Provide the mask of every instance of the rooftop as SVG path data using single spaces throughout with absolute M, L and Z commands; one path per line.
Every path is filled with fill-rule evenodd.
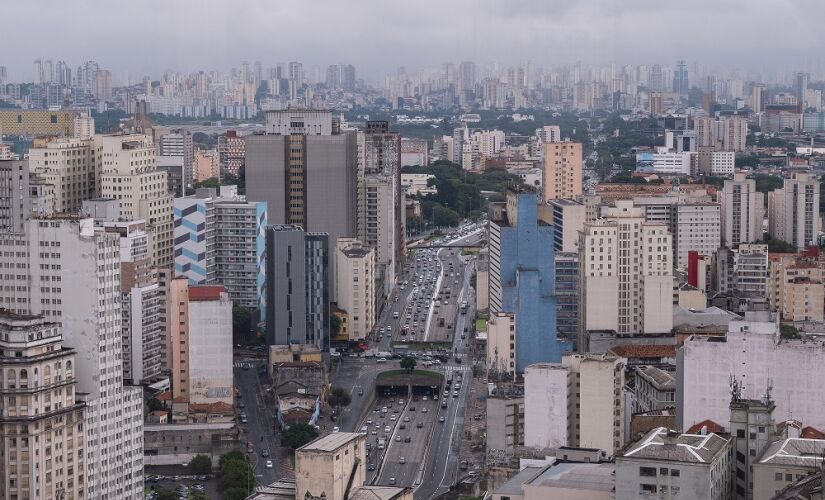
M 823 461 L 823 456 L 825 456 L 825 440 L 819 439 L 789 438 L 772 443 L 767 447 L 758 460 L 758 464 L 768 464 L 789 467 L 809 467 L 813 468 L 820 467 Z
M 546 468 L 537 476 L 526 483 L 532 486 L 541 486 L 580 490 L 613 492 L 615 466 L 611 463 L 557 463 Z
M 334 432 L 326 436 L 320 438 L 301 447 L 296 451 L 325 452 L 332 452 L 341 448 L 362 437 L 360 433 Z
M 610 352 L 617 356 L 627 358 L 670 358 L 676 356 L 676 345 L 643 345 L 625 344 L 611 348 Z
M 647 380 L 660 389 L 675 389 L 675 378 L 673 373 L 661 369 L 654 366 L 642 366 L 637 369 L 637 374 Z
M 191 285 L 189 288 L 189 301 L 211 301 L 220 300 L 221 294 L 226 292 L 225 286 L 220 285 Z
M 405 492 L 405 488 L 385 486 L 362 486 L 354 489 L 349 496 L 349 500 L 391 500 L 399 497 Z
M 520 471 L 497 489 L 493 494 L 506 495 L 519 495 L 523 494 L 523 485 L 533 479 L 542 471 L 542 467 L 526 467 Z
M 680 434 L 662 427 L 650 431 L 638 442 L 630 446 L 619 458 L 647 459 L 699 464 L 711 464 L 719 454 L 724 453 L 728 445 L 729 440 L 715 433 L 709 433 L 705 435 L 697 434 Z
M 707 432 L 717 433 L 721 433 L 726 432 L 725 427 L 711 420 L 707 419 L 694 425 L 687 430 L 687 434 L 698 434 L 702 432 L 702 428 L 706 428 Z

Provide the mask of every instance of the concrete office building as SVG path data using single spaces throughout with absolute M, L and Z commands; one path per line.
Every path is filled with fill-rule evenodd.
M 724 423 L 729 419 L 730 385 L 732 376 L 741 388 L 740 399 L 760 399 L 770 385 L 774 394 L 783 395 L 776 400 L 776 421 L 795 419 L 819 429 L 825 428 L 825 413 L 821 404 L 825 399 L 825 387 L 821 384 L 811 384 L 815 380 L 825 380 L 825 365 L 820 362 L 825 350 L 825 343 L 819 340 L 796 340 L 780 339 L 776 313 L 760 312 L 747 312 L 744 319 L 729 322 L 727 337 L 721 342 L 712 338 L 695 336 L 687 339 L 677 353 L 677 422 L 681 428 L 687 428 L 706 419 Z
M 72 137 L 74 133 L 74 118 L 81 112 L 77 111 L 25 110 L 20 109 L 2 109 L 0 113 L 0 128 L 4 135 L 16 135 L 37 137 L 42 136 L 57 136 Z
M 667 175 L 691 175 L 692 156 L 696 154 L 691 152 L 678 152 L 670 150 L 666 148 L 657 148 L 657 152 L 641 152 L 636 154 L 636 172 L 655 173 Z
M 582 194 L 582 185 L 583 177 L 582 172 L 583 156 L 582 144 L 574 142 L 553 142 L 542 144 L 543 166 L 544 170 L 543 189 L 543 200 L 562 199 L 575 199 Z
M 347 332 L 350 340 L 367 339 L 376 321 L 375 296 L 374 288 L 375 284 L 375 252 L 372 247 L 364 246 L 359 240 L 342 238 L 338 240 L 336 251 L 336 270 L 337 306 L 347 312 L 348 322 Z
M 357 237 L 357 140 L 355 132 L 340 132 L 338 120 L 333 120 L 331 112 L 314 110 L 267 111 L 266 135 L 250 135 L 246 139 L 246 175 L 248 200 L 267 202 L 269 224 L 295 224 L 310 232 L 328 233 L 330 245 L 334 245 L 339 237 Z
M 698 434 L 681 434 L 663 427 L 657 427 L 646 434 L 643 438 L 616 457 L 615 496 L 621 499 L 654 497 L 669 499 L 688 498 L 700 500 L 726 500 L 730 498 L 730 484 L 731 440 L 716 433 Z
M 551 219 L 549 220 L 541 215 L 542 210 L 540 210 L 540 215 L 549 224 L 553 224 L 554 234 L 554 248 L 555 252 L 578 252 L 578 232 L 583 229 L 585 221 L 585 206 L 581 203 L 577 201 L 565 199 L 554 199 L 547 202 L 549 208 L 552 212 Z
M 763 450 L 753 465 L 753 500 L 770 500 L 775 498 L 776 492 L 782 490 L 794 482 L 809 476 L 819 476 L 820 488 L 823 486 L 821 482 L 823 463 L 823 456 L 825 456 L 825 440 L 805 438 L 794 436 L 775 441 Z
M 95 231 L 92 219 L 65 216 L 28 220 L 26 235 L 8 235 L 0 243 L 10 265 L 29 270 L 26 274 L 4 274 L 5 285 L 0 292 L 0 306 L 19 314 L 41 314 L 47 322 L 61 322 L 66 345 L 83 354 L 76 364 L 77 389 L 87 406 L 85 426 L 86 497 L 136 500 L 143 497 L 142 392 L 139 388 L 123 387 L 120 274 L 120 237 L 116 234 Z
M 723 188 L 719 193 L 719 200 L 721 205 L 722 227 L 722 244 L 732 248 L 741 243 L 750 243 L 761 240 L 763 235 L 762 229 L 764 216 L 764 195 L 756 190 L 755 180 L 747 179 L 747 174 L 743 172 L 736 172 L 732 180 L 725 180 Z
M 702 255 L 712 255 L 721 245 L 721 206 L 717 203 L 693 203 L 688 202 L 675 205 L 675 210 L 672 233 L 673 237 L 674 261 L 679 269 L 686 270 L 688 263 L 688 255 L 692 250 Z
M 546 143 L 561 142 L 561 133 L 559 125 L 546 125 L 536 130 L 535 136 L 538 143 Z
M 195 152 L 192 133 L 186 130 L 180 129 L 174 129 L 170 130 L 165 127 L 155 127 L 154 131 L 155 137 L 158 147 L 157 151 L 160 162 L 160 157 L 180 157 L 183 161 L 183 184 L 184 188 L 191 188 L 193 184 Z
M 336 432 L 315 440 L 295 451 L 295 461 L 296 499 L 323 498 L 330 500 L 344 500 L 348 498 L 347 492 L 352 485 L 363 485 L 366 478 L 366 437 L 358 433 Z
M 523 395 L 501 394 L 497 393 L 486 396 L 486 419 L 488 423 L 488 428 L 486 440 L 486 448 L 490 454 L 511 454 L 525 445 L 525 430 L 524 426 L 525 412 L 525 401 Z
M 634 413 L 641 413 L 668 408 L 672 408 L 675 404 L 675 373 L 665 370 L 655 366 L 645 365 L 636 367 L 634 375 L 635 382 L 634 387 L 635 402 Z
M 403 138 L 401 141 L 400 166 L 426 166 L 429 164 L 428 149 L 428 145 L 427 140 L 421 139 Z
M 157 170 L 155 160 L 155 148 L 148 136 L 137 134 L 129 135 L 96 135 L 94 142 L 99 161 L 100 181 L 100 193 L 103 198 L 119 199 L 122 216 L 127 219 L 144 219 L 147 224 L 147 231 L 150 235 L 150 253 L 154 267 L 172 267 L 173 259 L 173 231 L 172 196 L 169 192 L 165 173 Z
M 266 228 L 266 312 L 266 339 L 268 345 L 301 344 L 310 344 L 327 351 L 329 344 L 330 277 L 329 234 L 306 232 L 298 225 L 271 225 Z
M 603 218 L 588 224 L 580 234 L 579 253 L 580 302 L 579 307 L 580 324 L 578 350 L 587 352 L 586 332 L 590 330 L 611 330 L 621 334 L 635 333 L 646 334 L 669 332 L 672 327 L 672 239 L 667 225 L 645 222 L 643 210 L 628 200 L 618 200 L 615 207 L 605 207 L 602 211 Z
M 495 378 L 506 377 L 514 380 L 516 374 L 516 366 L 515 357 L 517 341 L 516 334 L 516 319 L 513 313 L 497 312 L 499 313 L 491 313 L 487 323 L 486 362 L 488 373 L 488 378 Z
M 475 307 L 477 311 L 487 311 L 489 308 L 489 248 L 485 246 L 479 250 L 476 261 L 476 280 Z
M 560 364 L 546 363 L 540 363 L 527 366 L 524 373 L 524 389 L 525 393 L 524 412 L 525 426 L 524 446 L 542 449 L 555 449 L 568 445 L 568 370 Z
M 534 192 L 509 190 L 506 202 L 491 206 L 488 226 L 490 257 L 489 289 L 490 314 L 505 312 L 516 314 L 516 327 L 515 368 L 520 374 L 527 365 L 539 362 L 559 362 L 564 352 L 572 349 L 572 340 L 558 337 L 556 330 L 556 306 L 554 294 L 555 272 L 553 245 L 553 228 L 544 224 L 537 216 L 538 194 Z
M 794 173 L 791 178 L 785 179 L 783 188 L 772 191 L 768 195 L 769 232 L 772 238 L 784 241 L 800 249 L 816 244 L 821 230 L 821 221 L 818 202 L 820 193 L 819 183 L 814 176 L 808 173 Z
M 717 176 L 728 176 L 734 174 L 735 168 L 735 153 L 731 151 L 715 151 L 710 153 L 710 174 Z
M 220 161 L 218 152 L 215 150 L 197 150 L 194 155 L 193 180 L 195 182 L 201 182 L 211 178 L 220 178 Z
M 190 284 L 220 284 L 225 286 L 234 304 L 250 309 L 257 309 L 263 313 L 265 306 L 265 241 L 264 230 L 267 224 L 266 202 L 248 202 L 227 186 L 222 186 L 220 196 L 212 189 L 199 189 L 195 195 L 183 198 L 175 198 L 173 211 L 175 248 L 174 269 L 176 275 L 188 277 Z
M 0 496 L 5 499 L 18 498 L 51 498 L 76 499 L 87 498 L 85 420 L 84 405 L 78 397 L 75 375 L 77 353 L 72 349 L 64 346 L 59 323 L 45 322 L 42 316 L 22 315 L 0 310 L 0 348 L 6 355 L 0 355 L 0 443 Z
M 83 200 L 100 197 L 100 167 L 93 141 L 61 138 L 43 139 L 36 139 L 29 151 L 29 167 L 32 172 L 38 174 L 44 182 L 54 187 L 55 211 L 61 213 L 79 213 Z
M 567 445 L 574 447 L 601 449 L 611 456 L 625 445 L 625 416 L 626 410 L 623 392 L 625 384 L 625 359 L 605 354 L 566 354 L 562 360 L 562 365 L 567 371 Z M 550 403 L 551 406 L 563 405 L 565 401 L 560 397 L 564 394 L 558 393 Z
M 729 429 L 733 444 L 733 452 L 736 458 L 731 467 L 733 474 L 731 485 L 732 497 L 738 500 L 745 500 L 753 498 L 754 482 L 754 465 L 757 460 L 757 456 L 775 440 L 776 427 L 773 418 L 775 406 L 770 399 L 769 387 L 765 388 L 766 392 L 761 399 L 747 399 L 742 397 L 742 388 L 738 380 L 731 383 Z
M 825 321 L 823 314 L 825 287 L 823 287 L 823 270 L 814 263 L 800 258 L 794 254 L 771 257 L 767 289 L 767 293 L 771 309 L 781 311 L 783 320 L 788 322 L 801 321 Z
M 557 252 L 554 257 L 555 269 L 556 325 L 557 332 L 559 336 L 577 341 L 577 334 L 579 326 L 579 255 L 575 252 Z
M 30 212 L 31 207 L 30 200 L 29 174 L 28 161 L 24 160 L 0 160 L 0 232 L 22 232 L 25 227 L 25 222 Z

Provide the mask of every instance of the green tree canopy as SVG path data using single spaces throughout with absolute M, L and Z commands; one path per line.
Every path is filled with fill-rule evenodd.
M 224 492 L 230 489 L 239 488 L 250 493 L 255 484 L 255 478 L 247 458 L 241 452 L 234 451 L 224 455 L 220 459 L 220 478 L 218 486 L 219 491 Z
M 282 432 L 281 437 L 281 441 L 284 446 L 294 449 L 297 449 L 318 437 L 318 431 L 311 425 L 304 423 L 292 424 L 287 430 Z
M 327 398 L 328 404 L 335 407 L 348 406 L 351 402 L 351 397 L 349 393 L 344 389 L 340 387 L 333 387 L 330 392 Z
M 400 363 L 400 367 L 410 373 L 414 370 L 417 363 L 415 359 L 409 356 L 406 356 L 401 359 Z
M 212 470 L 212 463 L 210 457 L 206 455 L 202 454 L 197 454 L 189 463 L 189 467 L 193 474 L 198 475 L 206 475 L 211 474 Z

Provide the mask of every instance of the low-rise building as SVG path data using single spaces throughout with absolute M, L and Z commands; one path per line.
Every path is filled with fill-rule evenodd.
M 635 407 L 634 412 L 647 412 L 653 410 L 659 410 L 675 406 L 675 377 L 673 373 L 655 366 L 637 366 L 634 373 L 635 379 Z
M 568 370 L 560 364 L 546 363 L 529 365 L 526 369 L 524 375 L 525 395 L 524 413 L 525 419 L 525 432 L 524 436 L 525 446 L 543 449 L 553 449 L 567 445 L 568 396 Z
M 689 498 L 699 500 L 724 500 L 730 498 L 730 459 L 731 439 L 718 434 L 683 434 L 661 427 L 651 431 L 616 457 L 616 477 L 615 498 L 622 499 L 655 497 L 669 499 Z
M 791 437 L 774 442 L 764 449 L 753 465 L 753 500 L 770 500 L 781 490 L 811 474 L 817 474 L 821 472 L 825 455 L 825 440 L 819 439 L 806 439 L 798 437 Z
M 543 467 L 526 467 L 492 493 L 492 500 L 543 500 L 547 499 L 570 500 L 577 499 L 600 500 L 611 500 L 615 498 L 613 494 L 614 482 L 613 476 L 615 469 L 612 463 L 583 463 L 559 461 Z
M 486 399 L 487 438 L 486 439 L 487 449 L 494 453 L 512 454 L 514 450 L 525 445 L 525 399 L 523 395 L 493 394 Z

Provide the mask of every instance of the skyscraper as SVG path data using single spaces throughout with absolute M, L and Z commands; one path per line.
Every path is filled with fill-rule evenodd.
M 582 184 L 583 178 L 582 174 L 583 152 L 581 142 L 564 142 L 542 143 L 543 155 L 543 200 L 562 199 L 574 199 L 582 194 Z
M 785 179 L 783 188 L 768 193 L 769 232 L 772 237 L 786 242 L 801 250 L 810 245 L 815 245 L 821 229 L 820 224 L 819 204 L 820 187 L 819 182 L 810 173 L 794 173 L 791 178 Z
M 25 228 L 25 222 L 29 213 L 30 207 L 29 175 L 28 160 L 0 160 L 0 232 L 23 232 Z
M 324 350 L 329 348 L 330 261 L 329 236 L 324 233 L 310 233 L 295 225 L 271 225 L 266 228 L 266 293 L 268 298 L 266 306 L 266 339 L 268 345 L 303 344 L 312 344 Z
M 673 85 L 673 92 L 685 97 L 689 90 L 688 68 L 684 60 L 678 61 L 674 72 Z
M 332 248 L 339 237 L 357 237 L 357 140 L 355 131 L 341 132 L 330 111 L 308 110 L 267 111 L 266 134 L 257 134 L 246 137 L 246 179 L 248 200 L 267 202 L 269 224 L 295 224 L 309 232 L 322 232 L 329 234 L 329 243 Z
M 556 329 L 555 270 L 553 244 L 554 238 L 553 228 L 539 221 L 537 212 L 538 194 L 534 192 L 509 190 L 507 194 L 507 202 L 492 205 L 488 226 L 490 259 L 489 272 L 489 304 L 491 316 L 500 313 L 511 313 L 515 315 L 515 370 L 520 373 L 530 364 L 542 362 L 560 362 L 563 353 L 572 348 L 572 339 L 559 338 Z
M 810 77 L 808 73 L 804 72 L 797 72 L 795 76 L 794 85 L 794 94 L 801 109 L 804 110 L 806 106 L 807 93 L 808 89 L 808 85 Z

